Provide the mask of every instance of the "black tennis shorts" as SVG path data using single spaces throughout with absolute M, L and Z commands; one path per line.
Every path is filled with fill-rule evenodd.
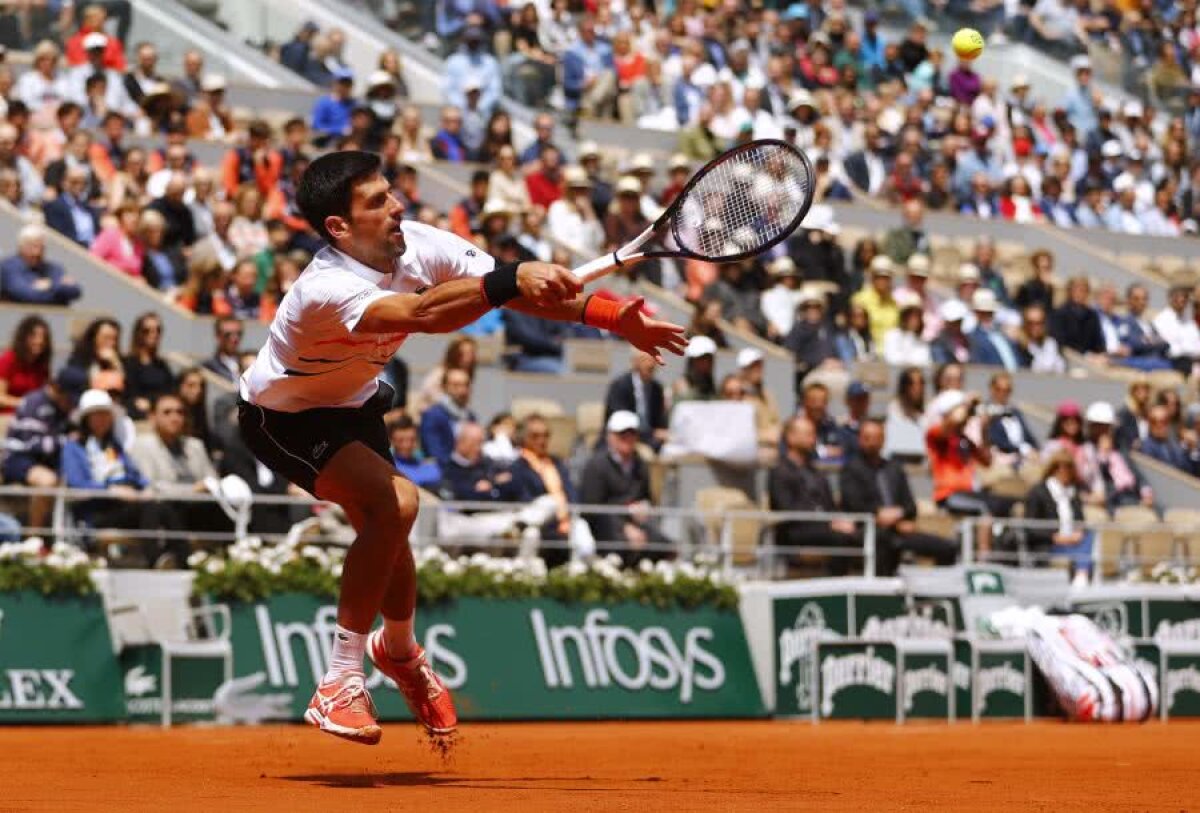
M 276 473 L 315 495 L 315 484 L 320 471 L 341 448 L 355 441 L 361 442 L 381 456 L 390 465 L 394 465 L 383 417 L 391 406 L 395 390 L 387 383 L 379 380 L 379 388 L 374 396 L 358 408 L 316 408 L 293 413 L 272 410 L 238 399 L 238 420 L 241 437 L 257 459 Z

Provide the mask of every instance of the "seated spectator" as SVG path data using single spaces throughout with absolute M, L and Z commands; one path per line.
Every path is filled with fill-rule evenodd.
M 99 317 L 88 324 L 77 341 L 60 374 L 67 376 L 72 383 L 72 390 L 79 393 L 89 388 L 102 389 L 110 393 L 124 391 L 125 382 L 122 362 L 120 356 L 120 324 L 110 317 Z
M 1139 448 L 1142 437 L 1146 437 L 1151 395 L 1151 383 L 1148 377 L 1140 376 L 1129 383 L 1128 396 L 1118 413 L 1115 437 L 1117 447 L 1124 451 Z
M 1077 470 L 1083 472 L 1085 476 L 1089 474 L 1087 463 L 1082 451 L 1085 440 L 1081 412 L 1078 403 L 1072 400 L 1067 400 L 1059 404 L 1042 452 L 1043 457 L 1047 458 L 1057 452 L 1064 449 L 1072 453 L 1076 457 Z
M 989 401 L 983 405 L 983 411 L 988 417 L 989 442 L 997 462 L 1017 468 L 1024 462 L 1038 459 L 1039 443 L 1020 409 L 1012 404 L 1013 380 L 1011 374 L 1004 372 L 994 374 L 989 383 Z
M 120 39 L 106 36 L 105 30 L 108 14 L 106 7 L 99 4 L 83 4 L 79 11 L 79 29 L 66 41 L 64 53 L 67 64 L 73 67 L 83 65 L 88 62 L 89 38 L 95 31 L 105 38 L 100 63 L 103 67 L 117 71 L 124 71 L 127 67 L 124 46 Z M 124 26 L 128 31 L 128 21 Z M 126 19 L 129 12 L 126 8 Z M 98 41 L 93 37 L 92 42 Z
M 1118 445 L 1114 429 L 1115 417 L 1111 405 L 1105 402 L 1094 402 L 1086 411 L 1088 441 L 1083 448 L 1084 467 L 1080 471 L 1091 476 L 1091 481 L 1084 484 L 1083 499 L 1087 502 L 1103 506 L 1111 513 L 1123 505 L 1142 505 L 1154 508 L 1154 493 L 1137 466 L 1127 452 Z
M 510 412 L 501 412 L 494 415 L 487 427 L 486 438 L 483 447 L 483 454 L 490 460 L 508 468 L 518 458 L 518 450 L 514 443 L 514 438 L 517 431 L 517 423 Z
M 531 204 L 546 209 L 563 196 L 565 178 L 560 151 L 553 144 L 546 144 L 541 151 L 535 167 L 526 176 L 525 181 Z M 582 178 L 586 178 L 585 171 Z
M 234 199 L 235 213 L 228 228 L 228 242 L 238 257 L 253 256 L 266 249 L 270 245 L 268 232 L 263 220 L 264 199 L 255 184 L 245 184 L 238 189 Z
M 1097 314 L 1090 306 L 1090 283 L 1086 276 L 1078 276 L 1069 280 L 1067 288 L 1067 301 L 1050 314 L 1050 331 L 1062 349 L 1070 349 L 1082 354 L 1093 355 L 1103 354 L 1105 347 L 1103 334 Z
M 226 100 L 225 94 L 227 86 L 226 78 L 220 73 L 209 73 L 202 76 L 199 95 L 193 102 L 185 117 L 185 126 L 190 138 L 219 141 L 228 140 L 234 135 L 235 125 L 232 111 Z
M 450 209 L 448 214 L 452 232 L 469 241 L 473 234 L 479 233 L 482 228 L 482 215 L 486 204 L 490 202 L 490 176 L 485 170 L 476 170 L 471 175 L 468 194 Z
M 781 413 L 775 398 L 764 385 L 764 355 L 762 351 L 748 347 L 739 351 L 736 361 L 738 370 L 736 375 L 743 388 L 744 399 L 755 405 L 755 422 L 760 444 L 771 446 L 777 445 L 782 427 Z
M 89 204 L 102 200 L 104 190 L 102 182 L 92 165 L 91 151 L 93 143 L 92 131 L 99 125 L 85 124 L 90 129 L 78 129 L 71 134 L 66 144 L 63 157 L 49 163 L 45 170 L 44 179 L 48 191 L 52 190 L 55 197 L 61 196 L 66 191 L 69 169 L 81 170 L 85 179 L 83 185 L 76 190 L 77 199 L 82 203 Z
M 143 213 L 143 217 L 153 211 L 163 219 L 163 236 L 158 250 L 170 255 L 182 252 L 196 242 L 197 236 L 193 215 L 185 199 L 188 183 L 186 177 L 174 174 L 166 183 L 163 195 L 153 200 Z
M 553 515 L 540 529 L 541 542 L 564 542 L 570 539 L 575 529 L 568 506 L 578 501 L 577 490 L 564 463 L 549 453 L 550 427 L 541 415 L 533 414 L 523 420 L 517 432 L 518 456 L 511 469 L 517 501 L 528 504 L 548 494 L 553 499 L 555 510 Z M 548 546 L 543 545 L 538 552 L 550 568 L 569 559 L 570 547 Z
M 1152 321 L 1147 314 L 1149 295 L 1145 286 L 1134 282 L 1126 290 L 1127 313 L 1123 318 L 1119 317 L 1116 323 L 1118 338 L 1121 344 L 1127 351 L 1121 360 L 1123 365 L 1147 372 L 1158 369 L 1171 369 L 1171 364 L 1166 358 L 1169 348 L 1169 344 L 1160 337 Z
M 1188 308 L 1191 292 L 1188 286 L 1175 284 L 1168 290 L 1168 304 L 1154 319 L 1152 324 L 1159 336 L 1167 345 L 1168 358 L 1174 368 L 1185 375 L 1190 375 L 1196 359 L 1200 354 L 1200 330 L 1197 329 L 1193 313 L 1189 313 Z
M 589 118 L 611 118 L 617 90 L 617 79 L 611 46 L 597 37 L 594 19 L 586 15 L 578 24 L 578 39 L 567 49 L 562 58 L 563 72 L 562 84 L 568 109 L 572 114 Z
M 837 507 L 827 477 L 815 468 L 818 431 L 812 421 L 802 415 L 788 420 L 784 430 L 785 454 L 768 475 L 769 504 L 772 511 L 815 512 L 837 512 Z M 794 549 L 810 547 L 845 549 L 856 554 L 863 546 L 854 523 L 849 520 L 835 519 L 831 520 L 785 520 L 775 527 L 775 545 Z M 844 554 L 830 557 L 829 569 L 833 575 L 846 575 L 850 569 L 849 557 Z
M 91 245 L 91 254 L 116 267 L 131 277 L 140 280 L 144 280 L 143 267 L 145 260 L 145 248 L 139 234 L 139 223 L 141 216 L 141 207 L 134 203 L 128 201 L 115 210 L 115 222 L 102 229 Z
M 218 532 L 232 530 L 232 524 L 217 503 L 170 499 L 177 496 L 209 493 L 208 485 L 218 475 L 201 441 L 185 434 L 186 410 L 182 401 L 175 393 L 164 392 L 157 395 L 149 412 L 151 431 L 138 435 L 129 448 L 129 455 L 154 493 L 159 527 L 172 531 Z M 153 559 L 156 568 L 170 569 L 182 566 L 190 551 L 186 538 L 165 540 L 157 557 Z
M 703 298 L 719 302 L 721 306 L 721 317 L 746 332 L 762 335 L 765 331 L 765 321 L 759 308 L 760 287 L 748 272 L 747 263 L 743 262 L 721 264 L 718 279 L 704 289 Z
M 798 376 L 802 378 L 812 371 L 819 369 L 840 369 L 842 364 L 837 352 L 834 328 L 825 318 L 825 298 L 813 290 L 801 289 L 799 309 L 800 315 L 784 340 L 784 347 L 795 355 Z
M 1147 435 L 1141 441 L 1140 451 L 1145 454 L 1180 471 L 1193 476 L 1200 474 L 1200 449 L 1193 444 L 1188 447 L 1172 436 L 1169 410 L 1166 406 L 1156 405 L 1149 409 Z
M 861 424 L 856 442 L 858 454 L 849 459 L 839 474 L 839 488 L 843 511 L 874 514 L 876 519 L 876 576 L 893 576 L 904 553 L 933 557 L 939 565 L 952 565 L 958 557 L 959 544 L 954 540 L 923 533 L 916 529 L 917 506 L 905 471 L 899 462 L 884 457 L 885 433 L 883 423 L 877 419 L 866 419 Z
M 339 138 L 349 133 L 351 114 L 357 103 L 353 96 L 354 73 L 346 68 L 334 75 L 329 94 L 319 97 L 314 104 L 311 117 L 311 126 L 314 144 L 319 147 L 335 144 Z
M 463 421 L 476 422 L 475 415 L 469 407 L 472 388 L 472 375 L 464 369 L 451 368 L 444 371 L 442 382 L 443 395 L 441 399 L 421 414 L 420 429 L 421 448 L 426 457 L 436 460 L 442 465 L 444 475 L 446 462 L 454 450 L 456 426 Z
M 162 318 L 151 311 L 139 316 L 135 322 L 131 337 L 129 353 L 123 360 L 125 387 L 125 403 L 127 411 L 131 418 L 139 420 L 149 415 L 153 403 L 162 395 L 173 394 L 175 386 L 174 377 L 168 365 L 159 353 L 163 330 Z
M 924 306 L 919 296 L 905 289 L 896 293 L 896 302 L 899 309 L 899 324 L 887 332 L 883 341 L 882 358 L 887 364 L 895 366 L 910 365 L 925 367 L 932 365 L 932 353 L 930 345 L 922 338 L 924 333 Z
M 975 241 L 971 262 L 978 269 L 980 286 L 993 292 L 998 303 L 1005 308 L 1010 308 L 1012 305 L 1003 276 L 997 264 L 997 255 L 994 241 L 989 237 L 984 236 Z
M 445 372 L 450 369 L 459 369 L 467 371 L 469 377 L 473 379 L 477 363 L 478 343 L 473 337 L 460 335 L 453 338 L 447 345 L 441 363 L 430 369 L 415 394 L 411 407 L 413 412 L 420 414 L 443 398 L 442 385 Z
M 89 176 L 87 170 L 82 167 L 73 166 L 66 171 L 62 194 L 43 205 L 43 210 L 47 226 L 87 249 L 99 233 L 99 210 L 89 204 L 86 197 Z
M 963 324 L 968 313 L 965 305 L 957 300 L 950 300 L 942 304 L 939 312 L 942 322 L 942 330 L 931 343 L 930 350 L 932 359 L 935 364 L 945 364 L 953 362 L 966 363 L 970 358 L 970 343 L 963 329 Z
M 214 321 L 214 353 L 202 363 L 202 367 L 233 384 L 237 383 L 241 374 L 240 351 L 244 330 L 241 320 L 233 316 L 224 316 Z M 258 270 L 254 268 L 255 276 Z
M 717 346 L 712 340 L 705 336 L 693 336 L 684 351 L 685 367 L 683 376 L 672 385 L 672 403 L 676 404 L 688 401 L 703 401 L 714 400 L 717 395 L 716 385 L 714 375 Z
M 722 319 L 720 302 L 700 298 L 693 302 L 692 318 L 687 327 L 687 334 L 693 337 L 703 336 L 712 340 L 719 349 L 728 349 L 729 345 L 721 325 Z
M 247 145 L 230 150 L 223 159 L 221 169 L 221 183 L 227 200 L 236 199 L 239 188 L 248 183 L 254 183 L 263 199 L 267 200 L 279 186 L 284 172 L 284 157 L 282 152 L 272 146 L 273 132 L 271 125 L 264 120 L 253 120 L 246 129 Z
M 838 444 L 843 451 L 843 461 L 849 461 L 858 454 L 858 441 L 860 428 L 869 417 L 871 406 L 871 393 L 869 387 L 862 382 L 856 380 L 850 382 L 846 390 L 845 397 L 846 414 L 837 421 L 839 434 Z
M 14 330 L 9 346 L 0 356 L 0 412 L 12 413 L 27 394 L 38 391 L 46 385 L 50 377 L 50 366 L 53 350 L 49 325 L 41 316 L 29 315 L 21 319 Z
M 625 512 L 583 515 L 593 537 L 598 544 L 617 543 L 622 547 L 618 552 L 627 567 L 642 559 L 658 559 L 671 556 L 659 547 L 670 543 L 649 513 L 651 502 L 649 469 L 636 450 L 640 426 L 636 414 L 621 410 L 612 414 L 606 422 L 606 440 L 587 462 L 580 480 L 579 500 L 585 505 L 621 506 Z
M 1029 492 L 1025 504 L 1025 518 L 1032 520 L 1058 520 L 1058 529 L 1030 528 L 1025 531 L 1028 546 L 1035 555 L 1066 556 L 1071 560 L 1074 581 L 1077 586 L 1086 585 L 1093 567 L 1092 552 L 1095 534 L 1082 526 L 1084 521 L 1082 504 L 1076 485 L 1078 478 L 1074 457 L 1069 452 L 1061 451 L 1051 457 L 1046 464 L 1042 481 Z
M 898 376 L 896 394 L 888 404 L 886 416 L 885 435 L 886 439 L 885 456 L 902 458 L 907 461 L 921 459 L 925 457 L 924 426 L 925 400 L 925 379 L 922 370 L 916 367 L 906 367 Z
M 445 61 L 442 83 L 442 96 L 448 104 L 459 109 L 466 107 L 466 95 L 473 87 L 480 92 L 479 107 L 485 117 L 490 116 L 502 97 L 502 74 L 498 61 L 484 47 L 485 33 L 481 27 L 469 24 L 463 32 L 460 48 Z
M 6 122 L 0 122 L 0 168 L 9 169 L 17 174 L 22 192 L 22 203 L 27 206 L 32 206 L 41 202 L 44 194 L 43 182 L 37 170 L 31 161 L 18 151 L 19 132 L 16 127 Z
M 816 434 L 816 444 L 813 449 L 817 461 L 824 463 L 840 463 L 844 458 L 845 450 L 842 446 L 842 435 L 836 421 L 829 413 L 829 388 L 822 382 L 811 382 L 804 385 L 798 411 L 812 423 Z
M 1002 366 L 1009 372 L 1015 371 L 1019 365 L 1018 353 L 1009 340 L 996 324 L 995 319 L 997 304 L 995 295 L 990 289 L 982 288 L 974 292 L 972 299 L 972 307 L 976 315 L 977 325 L 975 329 L 968 337 L 970 350 L 969 359 L 970 363 L 992 366 Z
M 78 397 L 74 382 L 60 372 L 54 379 L 22 398 L 8 426 L 3 464 L 0 468 L 5 483 L 41 488 L 52 488 L 58 486 L 61 467 L 61 452 L 71 427 L 71 412 Z M 30 499 L 29 523 L 30 529 L 43 529 L 49 534 L 53 496 L 35 496 Z
M 393 461 L 397 471 L 413 482 L 419 488 L 436 491 L 442 479 L 441 469 L 438 461 L 422 457 L 418 448 L 418 435 L 416 426 L 408 415 L 402 415 L 388 426 L 388 434 Z
M 506 344 L 515 348 L 515 352 L 508 356 L 509 368 L 519 372 L 545 373 L 559 375 L 565 371 L 563 355 L 563 341 L 569 334 L 569 327 L 561 323 L 550 321 L 512 309 L 506 309 L 502 312 Z
M 622 411 L 633 413 L 639 420 L 639 439 L 658 451 L 668 436 L 668 415 L 663 385 L 655 377 L 658 367 L 651 356 L 634 348 L 631 353 L 631 372 L 621 374 L 610 383 L 605 398 L 605 418 L 606 422 L 615 412 Z
M 991 466 L 992 458 L 986 415 L 980 425 L 969 427 L 979 403 L 978 395 L 967 396 L 960 391 L 948 391 L 939 396 L 940 420 L 932 424 L 926 432 L 926 444 L 933 482 L 933 498 L 940 508 L 956 516 L 979 517 L 1006 516 L 1012 507 L 1010 502 L 978 487 L 977 482 L 978 466 Z M 980 551 L 990 551 L 991 523 L 984 522 L 976 526 Z M 975 430 L 971 432 L 978 440 L 968 436 L 968 428 Z
M 517 163 L 516 150 L 510 145 L 506 145 L 498 149 L 496 165 L 489 175 L 488 188 L 489 199 L 499 201 L 519 212 L 523 212 L 531 207 L 530 193 L 525 180 L 521 175 Z
M 230 281 L 224 297 L 230 308 L 230 315 L 237 320 L 259 320 L 261 311 L 262 297 L 258 290 L 258 265 L 253 259 L 247 258 L 239 261 L 230 276 Z
M 927 255 L 931 254 L 931 245 L 923 224 L 924 212 L 924 204 L 918 199 L 912 199 L 902 204 L 903 224 L 891 230 L 885 235 L 882 248 L 884 253 L 895 263 L 906 263 L 911 255 L 919 253 Z
M 1017 347 L 1021 366 L 1040 373 L 1060 374 L 1066 371 L 1066 364 L 1057 342 L 1047 331 L 1047 312 L 1039 305 L 1029 305 L 1022 315 L 1021 332 Z
M 117 409 L 107 392 L 91 389 L 81 395 L 76 421 L 80 429 L 79 439 L 69 439 L 63 444 L 61 463 L 64 484 L 67 488 L 100 491 L 106 496 L 75 503 L 72 507 L 73 516 L 94 529 L 141 529 L 154 526 L 149 520 L 147 508 L 153 504 L 147 502 L 142 493 L 149 483 L 116 437 Z
M 843 364 L 848 366 L 861 361 L 872 361 L 876 355 L 870 315 L 866 308 L 859 302 L 852 302 L 848 307 L 841 329 L 837 331 L 834 339 L 838 357 Z
M 776 342 L 782 341 L 790 332 L 795 322 L 800 303 L 801 293 L 800 289 L 801 279 L 796 263 L 790 256 L 784 255 L 772 261 L 767 267 L 773 282 L 768 289 L 762 292 L 759 303 L 759 308 L 766 322 L 766 337 Z
M 443 108 L 440 118 L 440 128 L 430 141 L 430 148 L 435 159 L 453 162 L 464 162 L 469 159 L 470 153 L 463 138 L 463 116 L 460 108 L 448 107 Z
M 19 77 L 10 98 L 24 102 L 35 120 L 53 119 L 53 114 L 68 97 L 69 91 L 64 75 L 59 69 L 59 47 L 51 40 L 42 40 L 32 50 L 32 66 Z
M 207 383 L 202 367 L 191 367 L 180 373 L 176 383 L 176 392 L 183 402 L 186 414 L 185 432 L 190 437 L 195 437 L 203 442 L 210 455 L 220 448 L 219 441 L 211 427 L 207 407 Z
M 103 75 L 106 87 L 104 101 L 106 109 L 118 112 L 130 119 L 136 119 L 141 111 L 129 96 L 124 84 L 123 75 L 124 65 L 123 60 L 120 70 L 105 66 L 105 56 L 109 47 L 110 38 L 102 32 L 95 31 L 86 35 L 82 41 L 86 56 L 86 62 L 70 68 L 65 77 L 66 95 L 69 100 L 81 105 L 86 105 L 88 101 L 87 88 L 87 81 L 97 74 Z
M 212 227 L 209 233 L 190 246 L 189 265 L 212 259 L 222 271 L 227 273 L 233 270 L 240 255 L 238 248 L 233 243 L 231 229 L 237 214 L 236 206 L 231 201 L 217 201 L 211 209 Z M 175 273 L 174 261 L 169 273 Z M 181 252 L 175 256 L 182 256 Z
M 564 192 L 561 198 L 549 204 L 547 211 L 547 224 L 550 236 L 573 251 L 588 256 L 595 256 L 601 252 L 604 244 L 604 228 L 591 204 L 591 186 L 585 171 L 581 167 L 571 166 L 563 171 Z

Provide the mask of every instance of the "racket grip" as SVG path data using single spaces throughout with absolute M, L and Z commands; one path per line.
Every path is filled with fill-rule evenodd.
M 607 254 L 572 270 L 574 274 L 585 285 L 603 277 L 610 273 L 618 267 L 614 261 L 613 254 Z

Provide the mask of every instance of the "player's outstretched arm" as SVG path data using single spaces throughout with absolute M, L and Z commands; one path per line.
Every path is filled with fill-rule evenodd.
M 395 294 L 381 298 L 369 305 L 355 327 L 355 333 L 442 333 L 455 331 L 475 321 L 488 311 L 520 297 L 541 307 L 554 307 L 576 299 L 583 285 L 567 268 L 546 263 L 526 262 L 516 266 L 501 266 L 481 278 L 464 278 L 440 284 L 420 294 Z
M 607 329 L 623 337 L 632 345 L 653 357 L 657 363 L 663 364 L 662 350 L 681 355 L 686 345 L 685 328 L 668 322 L 651 319 L 643 311 L 644 298 L 639 297 L 622 304 L 590 297 L 581 297 L 571 301 L 548 305 L 540 305 L 523 298 L 510 301 L 506 307 L 551 320 L 586 324 Z

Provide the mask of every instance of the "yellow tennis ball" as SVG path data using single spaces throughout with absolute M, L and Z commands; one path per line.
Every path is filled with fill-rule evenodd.
M 962 60 L 973 60 L 981 54 L 985 44 L 983 37 L 977 30 L 969 28 L 958 29 L 952 39 L 952 47 L 956 55 Z

